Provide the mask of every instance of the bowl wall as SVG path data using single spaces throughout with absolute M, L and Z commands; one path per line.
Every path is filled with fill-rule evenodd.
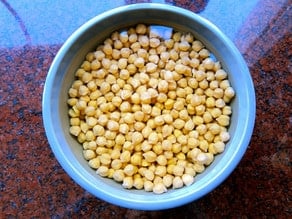
M 249 143 L 254 124 L 255 114 L 255 100 L 253 84 L 247 67 L 241 55 L 232 43 L 221 31 L 208 21 L 189 11 L 172 6 L 148 3 L 120 7 L 100 15 L 89 21 L 72 34 L 60 49 L 51 66 L 46 80 L 43 97 L 43 118 L 47 136 L 52 149 L 57 159 L 68 174 L 82 187 L 97 197 L 113 204 L 129 208 L 145 210 L 154 210 L 170 208 L 182 205 L 202 197 L 215 188 L 232 172 L 243 156 Z M 169 26 L 184 32 L 190 32 L 198 39 L 202 41 L 221 63 L 229 75 L 229 80 L 237 95 L 232 102 L 233 112 L 229 129 L 231 138 L 222 154 L 217 155 L 214 161 L 202 174 L 197 174 L 194 185 L 175 190 L 170 190 L 166 193 L 158 195 L 140 190 L 127 190 L 122 188 L 121 184 L 117 183 L 110 179 L 100 177 L 89 167 L 82 154 L 82 148 L 75 138 L 69 134 L 69 122 L 67 101 L 68 97 L 68 91 L 74 79 L 74 72 L 80 65 L 89 51 L 93 51 L 111 32 L 134 25 L 138 23 L 155 24 Z

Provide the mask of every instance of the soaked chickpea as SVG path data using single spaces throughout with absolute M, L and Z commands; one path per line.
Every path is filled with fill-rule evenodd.
M 178 189 L 184 186 L 189 186 L 194 183 L 196 174 L 204 171 L 213 161 L 216 154 L 224 152 L 227 143 L 231 137 L 227 130 L 231 120 L 232 109 L 229 103 L 235 97 L 235 92 L 228 79 L 228 75 L 219 62 L 215 60 L 207 48 L 191 34 L 175 31 L 165 39 L 159 28 L 142 24 L 137 25 L 121 32 L 116 31 L 93 51 L 88 53 L 85 59 L 75 73 L 76 80 L 72 84 L 68 91 L 68 100 L 70 123 L 69 131 L 81 145 L 84 159 L 88 161 L 88 165 L 100 176 L 110 178 L 121 184 L 124 189 L 136 188 L 157 194 L 165 193 L 169 188 Z

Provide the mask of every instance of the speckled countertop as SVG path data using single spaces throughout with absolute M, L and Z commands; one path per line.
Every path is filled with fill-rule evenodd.
M 102 0 L 77 1 L 34 1 L 0 0 L 0 159 L 0 218 L 202 218 L 292 218 L 292 127 L 292 67 L 291 63 L 292 57 L 292 18 L 291 0 L 220 0 L 206 0 L 190 1 L 178 0 L 156 1 L 110 1 Z M 48 143 L 43 126 L 41 105 L 43 88 L 49 67 L 58 50 L 70 34 L 87 20 L 104 11 L 121 5 L 137 3 L 138 2 L 158 2 L 182 7 L 193 11 L 208 19 L 218 26 L 236 45 L 246 60 L 255 85 L 257 105 L 256 121 L 253 135 L 246 154 L 238 166 L 225 182 L 210 193 L 199 200 L 177 208 L 161 211 L 139 211 L 117 207 L 95 198 L 71 180 L 61 167 L 55 158 Z

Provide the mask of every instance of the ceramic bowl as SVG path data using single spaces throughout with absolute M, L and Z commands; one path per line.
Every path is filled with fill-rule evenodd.
M 119 7 L 98 15 L 84 24 L 72 34 L 59 50 L 49 70 L 44 88 L 42 107 L 43 107 L 43 118 L 46 134 L 51 148 L 62 167 L 74 181 L 90 193 L 98 198 L 113 204 L 131 209 L 148 210 L 156 210 L 172 208 L 183 205 L 198 199 L 212 191 L 226 179 L 236 167 L 242 158 L 247 148 L 253 131 L 255 116 L 255 94 L 252 80 L 247 66 L 241 54 L 230 40 L 215 26 L 207 20 L 192 12 L 181 8 L 164 4 L 145 3 Z M 221 63 L 223 67 L 228 73 L 229 80 L 236 93 L 231 105 L 233 109 L 229 131 L 231 138 L 227 144 L 224 152 L 216 156 L 214 162 L 206 168 L 204 172 L 195 176 L 195 182 L 190 186 L 179 189 L 170 189 L 165 193 L 159 195 L 142 190 L 124 189 L 121 184 L 109 179 L 98 176 L 94 170 L 89 167 L 87 161 L 83 158 L 81 146 L 69 132 L 69 122 L 67 101 L 68 97 L 68 91 L 74 79 L 74 72 L 82 62 L 86 54 L 91 51 L 114 31 L 132 26 L 139 23 L 168 26 L 181 31 L 192 33 L 197 39 L 201 40 Z

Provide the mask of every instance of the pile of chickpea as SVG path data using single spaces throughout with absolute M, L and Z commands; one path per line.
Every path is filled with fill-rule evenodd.
M 68 92 L 69 96 L 68 100 L 70 123 L 70 132 L 82 144 L 84 157 L 88 163 L 100 176 L 111 178 L 121 183 L 124 188 L 142 189 L 159 194 L 166 192 L 170 188 L 178 188 L 191 185 L 194 181 L 194 176 L 204 171 L 206 167 L 212 163 L 215 155 L 224 151 L 226 143 L 230 137 L 227 129 L 229 125 L 232 110 L 229 104 L 235 93 L 228 80 L 227 74 L 221 67 L 220 63 L 211 58 L 210 53 L 200 41 L 195 39 L 193 34 L 173 31 L 168 37 L 164 37 L 160 26 L 139 24 L 126 30 L 113 32 L 96 50 L 87 54 L 86 58 L 76 73 L 76 78 Z

